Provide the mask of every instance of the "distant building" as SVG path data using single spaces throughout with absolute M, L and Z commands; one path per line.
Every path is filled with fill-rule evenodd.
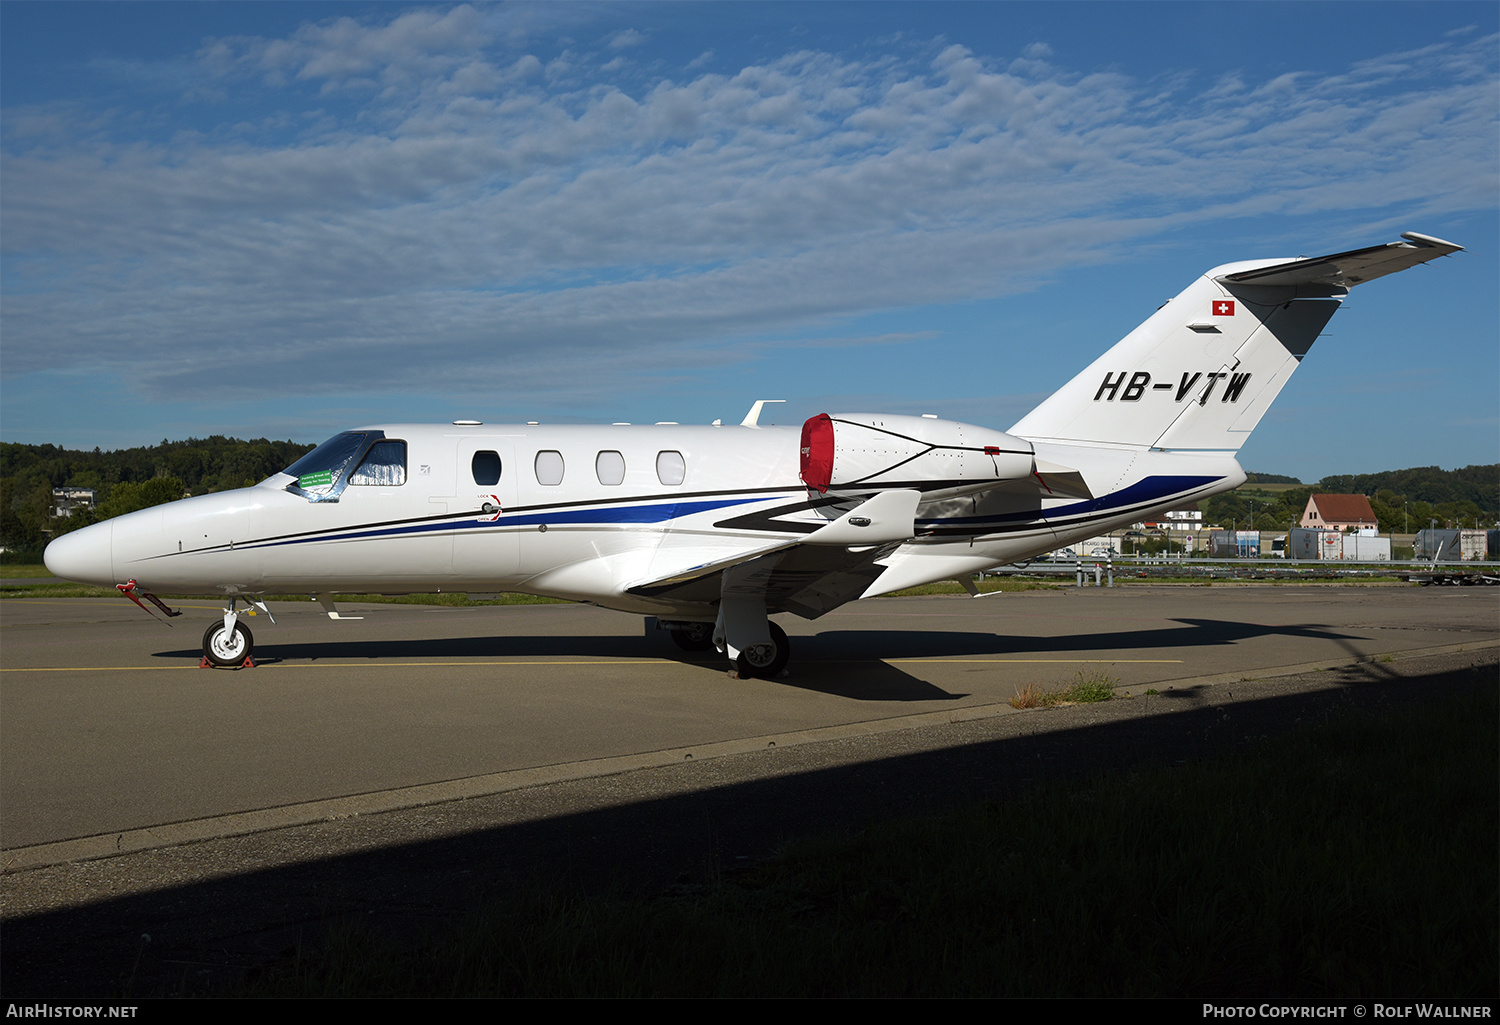
M 1297 528 L 1290 532 L 1290 543 L 1292 558 L 1302 560 L 1314 559 L 1329 560 L 1374 561 L 1389 561 L 1391 557 L 1391 542 L 1390 538 L 1362 536 L 1358 534 L 1346 534 L 1336 529 Z
M 1208 543 L 1208 553 L 1211 558 L 1259 558 L 1261 553 L 1261 533 L 1257 530 L 1214 530 L 1209 532 Z
M 1322 529 L 1368 531 L 1374 534 L 1378 529 L 1378 520 L 1365 495 L 1313 494 L 1300 520 L 1300 526 L 1309 529 Z
M 1434 528 L 1419 531 L 1414 537 L 1414 557 L 1419 560 L 1456 561 L 1485 560 L 1488 544 L 1487 532 L 1478 529 Z
M 62 487 L 52 489 L 52 503 L 51 516 L 56 517 L 71 516 L 74 510 L 80 508 L 93 508 L 95 504 L 95 489 Z

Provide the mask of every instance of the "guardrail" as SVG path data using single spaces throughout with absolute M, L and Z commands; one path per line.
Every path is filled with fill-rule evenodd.
M 1135 577 L 1183 576 L 1190 577 L 1286 580 L 1350 577 L 1397 576 L 1419 583 L 1500 584 L 1500 562 L 1443 562 L 1435 565 L 1429 560 L 1305 560 L 1274 558 L 1208 558 L 1156 555 L 1118 556 L 1082 556 L 1066 559 L 1038 559 L 988 570 L 980 576 L 1023 574 L 1074 577 L 1077 587 L 1086 586 L 1091 577 L 1093 585 L 1113 587 L 1116 571 Z

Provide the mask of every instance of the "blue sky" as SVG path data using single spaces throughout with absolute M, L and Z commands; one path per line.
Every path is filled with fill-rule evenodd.
M 765 418 L 792 424 L 821 411 L 927 412 L 1004 429 L 1210 266 L 1243 258 L 1307 256 L 1391 240 L 1410 229 L 1467 245 L 1467 253 L 1357 288 L 1240 456 L 1247 469 L 1300 475 L 1500 461 L 1500 107 L 1495 3 L 677 3 L 543 4 L 55 3 L 6 0 L 0 21 L 0 440 L 111 448 L 212 433 L 315 441 L 357 423 L 416 420 L 737 422 L 755 398 L 787 398 Z

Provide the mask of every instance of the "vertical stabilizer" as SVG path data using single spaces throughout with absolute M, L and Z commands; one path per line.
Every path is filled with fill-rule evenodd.
M 1238 451 L 1354 285 L 1462 249 L 1451 243 L 1410 233 L 1401 242 L 1310 259 L 1250 261 L 1216 268 L 1197 280 L 1007 432 L 1026 439 L 1089 442 L 1177 450 Z

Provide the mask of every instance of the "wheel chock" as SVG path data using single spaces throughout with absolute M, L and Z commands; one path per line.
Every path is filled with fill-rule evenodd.
M 248 668 L 256 668 L 257 666 L 252 657 L 247 656 L 239 666 L 219 666 L 211 662 L 207 656 L 201 657 L 199 668 L 204 669 L 229 668 L 237 669 Z

